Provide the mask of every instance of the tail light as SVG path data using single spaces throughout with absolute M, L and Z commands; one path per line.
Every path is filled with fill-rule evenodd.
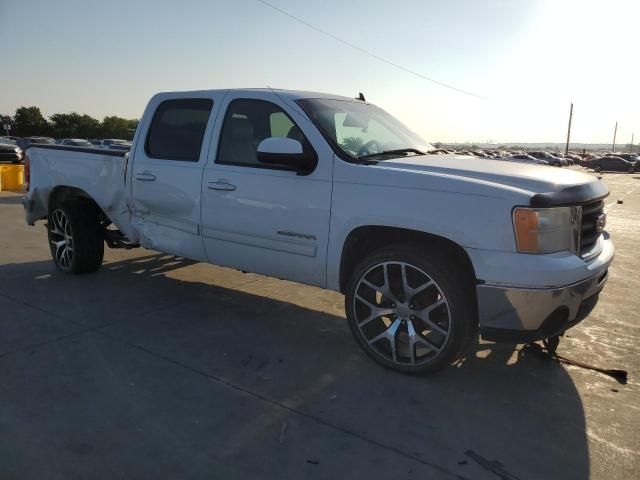
M 29 190 L 30 182 L 30 161 L 29 157 L 25 151 L 24 158 L 24 187 L 26 192 L 30 191 Z

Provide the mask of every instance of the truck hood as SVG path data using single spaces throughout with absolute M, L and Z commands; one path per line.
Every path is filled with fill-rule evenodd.
M 416 173 L 435 174 L 477 181 L 487 182 L 496 185 L 531 193 L 532 203 L 547 203 L 555 205 L 563 204 L 582 203 L 605 196 L 609 193 L 607 185 L 592 175 L 575 170 L 555 167 L 481 158 L 451 154 L 440 154 L 398 158 L 381 162 L 377 166 L 390 169 L 411 171 Z

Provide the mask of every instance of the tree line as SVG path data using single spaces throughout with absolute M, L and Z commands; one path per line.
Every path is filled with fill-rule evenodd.
M 56 138 L 115 138 L 131 140 L 138 123 L 138 119 L 127 119 L 115 116 L 106 116 L 101 121 L 88 115 L 74 112 L 68 113 L 56 113 L 45 119 L 38 107 L 34 106 L 26 107 L 22 106 L 17 108 L 13 116 L 5 115 L 0 115 L 0 136 L 5 135 L 4 124 L 8 123 L 12 126 L 9 135 L 21 137 L 34 136 L 46 136 Z

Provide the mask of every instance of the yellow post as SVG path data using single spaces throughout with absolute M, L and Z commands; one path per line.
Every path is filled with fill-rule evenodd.
M 24 177 L 24 165 L 0 165 L 0 191 L 20 191 L 23 189 Z

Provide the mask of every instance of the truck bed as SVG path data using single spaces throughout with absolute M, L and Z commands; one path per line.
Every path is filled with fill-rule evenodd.
M 125 200 L 126 171 L 129 152 L 116 150 L 54 145 L 35 145 L 27 150 L 29 160 L 30 180 L 29 190 L 25 203 L 27 214 L 27 222 L 32 225 L 35 221 L 47 218 L 49 197 L 53 188 L 73 188 L 89 193 L 113 223 L 126 234 L 130 230 L 129 213 Z

